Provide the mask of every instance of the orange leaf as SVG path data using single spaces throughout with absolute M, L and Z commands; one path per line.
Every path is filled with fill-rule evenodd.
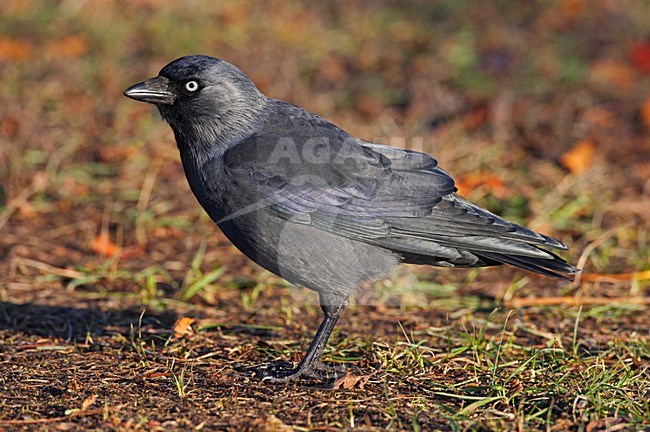
M 585 6 L 585 0 L 564 0 L 561 4 L 561 11 L 563 15 L 569 18 L 573 18 L 580 14 L 584 10 Z
M 595 105 L 597 106 L 586 107 L 582 116 L 582 121 L 590 125 L 601 127 L 610 127 L 614 126 L 614 115 L 604 107 Z
M 486 122 L 488 118 L 488 110 L 484 107 L 477 107 L 462 116 L 461 120 L 463 128 L 466 130 L 471 130 L 476 128 L 480 126 Z
M 109 256 L 115 256 L 118 252 L 118 247 L 113 243 L 111 241 L 107 233 L 102 232 L 93 240 L 91 248 L 92 248 L 92 251 L 100 255 Z
M 501 178 L 491 173 L 480 172 L 476 172 L 460 177 L 456 184 L 460 196 L 467 196 L 473 189 L 480 188 L 486 189 L 490 193 L 499 199 L 503 199 L 507 197 L 507 190 L 504 186 L 503 182 Z
M 650 40 L 645 42 L 637 42 L 632 45 L 629 52 L 630 58 L 634 66 L 641 72 L 648 74 L 650 74 Z
M 87 52 L 88 44 L 85 39 L 79 36 L 73 35 L 72 36 L 68 36 L 50 43 L 47 48 L 47 52 L 51 55 L 56 57 L 71 58 L 78 58 Z
M 18 208 L 18 211 L 21 216 L 25 218 L 31 218 L 37 215 L 38 213 L 35 208 L 30 202 L 26 201 L 26 202 L 21 203 Z
M 145 372 L 131 379 L 134 381 L 142 381 L 168 377 L 173 375 L 172 372 L 157 372 L 157 369 L 153 369 Z
M 19 118 L 15 117 L 8 116 L 0 121 L 0 133 L 4 134 L 7 137 L 11 140 L 15 138 L 19 130 L 20 124 Z
M 24 59 L 28 57 L 30 53 L 30 48 L 29 44 L 25 41 L 17 39 L 13 39 L 4 37 L 0 37 L 0 60 L 4 60 L 15 61 Z
M 589 71 L 589 77 L 591 81 L 606 85 L 618 86 L 628 88 L 633 85 L 636 78 L 636 74 L 635 70 L 627 65 L 617 61 L 611 60 L 598 60 L 593 63 Z
M 191 324 L 195 322 L 195 319 L 188 317 L 180 317 L 175 323 L 173 329 L 174 337 L 179 338 L 187 334 L 191 334 L 191 327 L 190 329 Z
M 332 385 L 332 389 L 335 390 L 340 388 L 347 389 L 351 389 L 355 387 L 363 389 L 365 384 L 369 381 L 370 375 L 359 375 L 353 374 L 347 371 L 344 375 L 334 381 Z
M 145 249 L 142 245 L 135 245 L 137 246 L 132 246 L 123 248 L 120 253 L 120 257 L 123 258 L 127 258 L 141 256 L 143 253 Z
M 586 139 L 579 142 L 571 149 L 565 153 L 560 158 L 560 162 L 572 173 L 579 173 L 587 169 L 592 164 L 595 154 L 595 149 L 594 144 L 591 139 Z
M 84 400 L 82 403 L 81 411 L 85 411 L 93 404 L 94 404 L 97 398 L 97 395 L 93 394 L 85 399 Z

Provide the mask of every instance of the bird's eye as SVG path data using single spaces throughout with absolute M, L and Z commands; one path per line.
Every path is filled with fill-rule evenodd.
M 190 92 L 194 92 L 198 90 L 199 89 L 199 85 L 197 81 L 191 80 L 193 81 L 190 81 L 186 82 L 185 87 L 186 90 Z

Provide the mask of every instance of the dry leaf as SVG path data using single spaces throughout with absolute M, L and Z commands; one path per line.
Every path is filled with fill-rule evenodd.
M 50 43 L 46 49 L 47 53 L 54 57 L 61 58 L 76 58 L 80 57 L 88 51 L 88 44 L 86 40 L 80 36 L 72 35 L 74 36 L 68 36 Z
M 169 377 L 173 375 L 171 372 L 157 372 L 155 368 L 154 370 L 148 371 L 137 376 L 132 379 L 134 381 L 139 381 L 150 380 Z
M 0 60 L 4 60 L 15 61 L 22 60 L 28 57 L 30 53 L 30 45 L 25 41 L 19 39 L 15 39 L 3 37 L 0 37 Z
M 581 117 L 581 121 L 589 125 L 600 127 L 613 127 L 615 124 L 615 117 L 612 112 L 601 106 L 597 105 L 585 108 L 583 115 Z
M 42 192 L 46 190 L 49 183 L 49 177 L 46 171 L 38 171 L 33 174 L 32 179 L 32 186 L 35 192 Z
M 0 133 L 4 134 L 8 139 L 13 140 L 16 136 L 20 127 L 20 120 L 16 117 L 10 116 L 6 116 L 4 119 L 0 120 Z
M 369 381 L 370 375 L 357 375 L 346 371 L 345 375 L 335 380 L 332 386 L 334 390 L 341 388 L 346 389 L 351 389 L 357 386 L 359 389 L 363 389 L 365 384 Z
M 188 317 L 180 317 L 175 323 L 173 328 L 174 336 L 175 338 L 179 338 L 187 334 L 191 334 L 191 324 L 195 322 L 195 319 Z
M 595 154 L 595 147 L 593 141 L 589 139 L 586 139 L 579 142 L 568 151 L 561 156 L 560 161 L 564 167 L 565 167 L 572 173 L 579 173 L 587 169 L 592 164 Z
M 97 395 L 93 395 L 95 394 L 92 395 L 88 397 L 82 402 L 81 411 L 84 411 L 92 405 L 93 405 L 97 398 Z
M 473 190 L 480 187 L 487 189 L 487 191 L 499 199 L 503 199 L 507 198 L 507 190 L 504 185 L 502 179 L 494 174 L 482 172 L 477 172 L 475 173 L 471 173 L 460 177 L 456 183 L 456 187 L 458 188 L 458 193 L 462 196 L 466 196 Z
M 586 425 L 585 432 L 603 432 L 617 430 L 624 430 L 616 426 L 622 423 L 624 421 L 620 418 L 601 418 L 603 419 L 592 420 Z
M 35 6 L 29 2 L 22 0 L 3 0 L 2 3 L 3 9 L 3 13 L 7 13 L 7 16 L 18 15 L 22 14 L 26 16 L 26 11 L 31 7 Z
M 91 247 L 92 251 L 100 255 L 109 256 L 115 256 L 118 252 L 118 248 L 110 239 L 108 233 L 102 232 L 93 240 Z
M 631 87 L 634 83 L 636 78 L 636 73 L 634 69 L 623 63 L 612 60 L 599 60 L 593 63 L 589 71 L 589 78 L 591 81 L 605 85 L 622 87 L 627 88 Z
M 144 253 L 145 249 L 144 246 L 140 245 L 136 245 L 134 246 L 126 247 L 121 250 L 120 253 L 120 257 L 123 258 L 129 258 L 133 257 L 140 256 Z
M 19 207 L 18 208 L 18 212 L 22 218 L 30 218 L 35 217 L 38 213 L 36 209 L 29 201 L 24 201 L 26 202 L 21 203 Z
M 294 428 L 286 424 L 281 420 L 277 417 L 272 414 L 264 417 L 259 417 L 251 423 L 252 429 L 250 430 L 256 430 L 264 432 L 293 432 Z
M 471 130 L 476 128 L 484 124 L 488 119 L 489 112 L 486 107 L 479 107 L 474 109 L 473 109 L 466 114 L 462 116 L 461 120 L 463 128 L 466 130 Z
M 586 5 L 584 0 L 563 0 L 560 6 L 560 9 L 563 15 L 569 18 L 574 18 L 581 13 L 584 9 Z

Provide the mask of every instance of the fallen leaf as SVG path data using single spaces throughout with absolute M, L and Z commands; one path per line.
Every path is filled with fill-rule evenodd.
M 476 128 L 480 126 L 488 120 L 489 114 L 487 107 L 477 107 L 462 116 L 461 121 L 462 125 L 465 130 L 471 130 Z
M 42 192 L 46 190 L 49 183 L 49 177 L 46 171 L 38 171 L 33 174 L 32 179 L 32 186 L 35 192 Z
M 136 246 L 125 247 L 121 249 L 120 253 L 119 253 L 121 258 L 129 258 L 133 257 L 140 256 L 144 253 L 145 249 L 144 246 L 140 245 L 134 245 Z
M 93 395 L 95 394 L 92 395 L 88 397 L 82 402 L 81 411 L 85 411 L 88 408 L 96 401 L 97 397 L 97 395 Z
M 28 201 L 21 203 L 21 204 L 18 208 L 18 212 L 22 218 L 31 218 L 37 215 L 38 213 L 35 207 Z
M 110 164 L 111 163 L 116 163 L 127 159 L 136 153 L 134 149 L 125 145 L 121 143 L 116 143 L 115 145 L 105 146 L 99 149 L 98 150 L 100 160 L 104 163 Z
M 142 381 L 169 377 L 173 375 L 171 372 L 158 372 L 155 370 L 151 370 L 153 371 L 148 371 L 133 378 L 132 380 L 135 381 Z
M 581 117 L 581 121 L 591 126 L 604 127 L 613 127 L 615 122 L 615 117 L 612 112 L 601 106 L 597 105 L 585 108 L 584 112 Z
M 586 5 L 584 0 L 564 0 L 561 4 L 560 9 L 563 15 L 569 18 L 574 18 L 581 13 L 584 9 Z
M 30 45 L 24 40 L 8 38 L 4 37 L 0 37 L 0 60 L 4 60 L 15 61 L 22 60 L 28 57 L 30 53 Z
M 86 40 L 80 36 L 72 35 L 54 41 L 49 43 L 46 48 L 46 52 L 53 57 L 62 58 L 76 58 L 80 57 L 86 53 L 88 49 L 88 44 Z
M 643 42 L 637 42 L 631 45 L 629 53 L 630 58 L 632 62 L 636 69 L 643 73 L 650 74 L 650 41 Z
M 617 427 L 615 427 L 623 422 L 622 418 L 601 418 L 603 419 L 592 420 L 586 425 L 585 432 L 603 432 L 622 429 Z
M 6 136 L 9 140 L 13 140 L 16 137 L 20 127 L 20 120 L 16 117 L 8 116 L 0 121 L 0 132 Z
M 335 390 L 340 388 L 347 389 L 351 389 L 355 387 L 363 389 L 365 385 L 368 381 L 371 375 L 357 375 L 346 371 L 345 375 L 335 380 L 331 388 Z
M 495 174 L 483 172 L 475 172 L 459 177 L 456 185 L 459 195 L 466 196 L 473 190 L 479 188 L 483 188 L 496 197 L 500 199 L 504 199 L 507 198 L 507 190 L 504 185 L 503 180 Z
M 195 318 L 185 317 L 180 317 L 175 323 L 173 328 L 174 336 L 175 338 L 179 338 L 187 334 L 191 334 L 191 324 L 195 322 Z
M 349 73 L 346 65 L 343 59 L 335 56 L 330 56 L 324 60 L 321 66 L 320 70 L 322 75 L 331 82 L 340 82 L 346 79 Z
M 586 139 L 579 142 L 571 149 L 565 153 L 560 157 L 560 161 L 564 167 L 566 167 L 573 174 L 582 172 L 591 166 L 595 155 L 595 147 L 593 141 L 589 139 Z
M 636 73 L 634 69 L 623 63 L 612 60 L 596 60 L 591 66 L 589 72 L 589 79 L 594 82 L 605 85 L 627 88 L 631 87 L 634 83 L 636 78 Z
M 30 7 L 34 7 L 30 3 L 23 0 L 3 0 L 2 4 L 3 8 L 3 13 L 7 13 L 7 16 L 18 15 L 22 14 L 26 16 L 26 12 Z
M 92 251 L 100 255 L 109 256 L 115 256 L 118 252 L 118 248 L 110 239 L 108 233 L 102 231 L 93 241 L 91 247 Z
M 250 424 L 254 428 L 250 430 L 256 430 L 264 432 L 292 432 L 296 429 L 286 424 L 280 419 L 272 414 L 270 414 L 264 417 L 259 417 Z

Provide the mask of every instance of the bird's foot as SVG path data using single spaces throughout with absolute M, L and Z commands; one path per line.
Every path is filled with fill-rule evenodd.
M 301 377 L 319 380 L 334 380 L 339 378 L 345 374 L 347 370 L 347 366 L 343 364 L 325 364 L 319 361 L 314 361 L 309 364 L 301 364 L 295 368 L 291 368 L 290 364 L 286 362 L 277 362 L 271 363 L 256 370 L 256 374 L 264 381 L 278 383 L 291 381 Z

